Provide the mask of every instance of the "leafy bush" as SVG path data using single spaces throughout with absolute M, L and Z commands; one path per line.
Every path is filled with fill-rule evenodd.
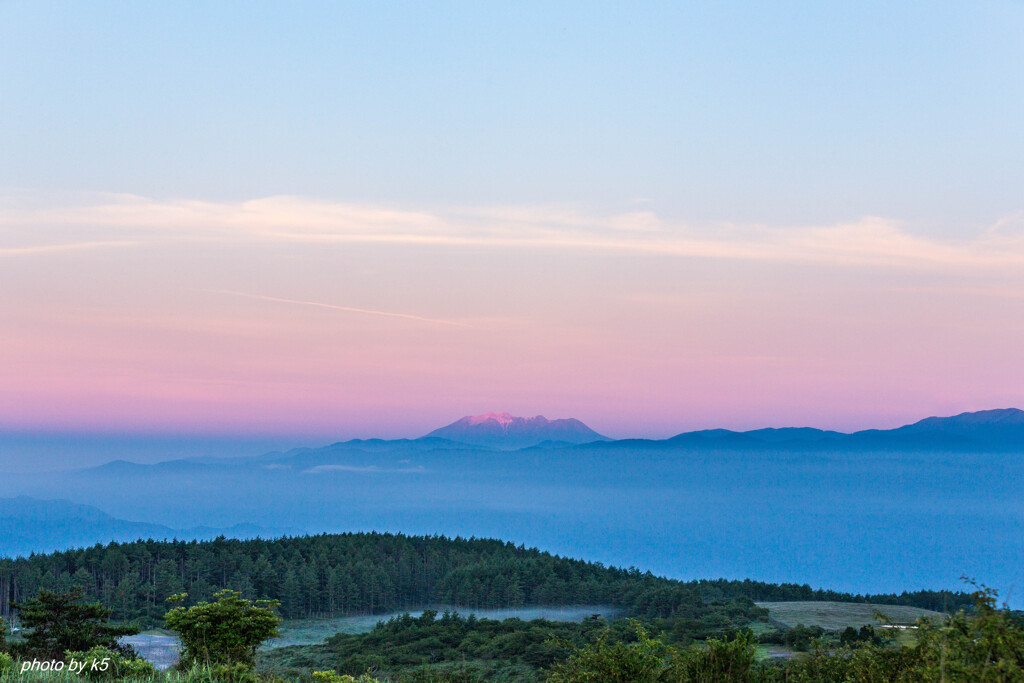
M 258 683 L 259 679 L 253 672 L 251 665 L 244 662 L 236 662 L 232 664 L 221 663 L 215 664 L 210 668 L 210 673 L 213 680 L 226 683 Z
M 97 646 L 85 652 L 67 652 L 65 661 L 69 663 L 75 661 L 79 671 L 88 678 L 95 680 L 144 679 L 154 678 L 157 674 L 156 670 L 151 663 L 144 659 L 133 657 L 127 657 L 121 652 L 112 650 L 101 646 Z
M 548 678 L 549 683 L 655 683 L 659 682 L 688 683 L 753 683 L 757 682 L 756 655 L 756 640 L 750 631 L 740 632 L 734 640 L 712 639 L 701 645 L 694 645 L 680 652 L 649 636 L 644 629 L 634 622 L 638 640 L 634 643 L 618 642 L 609 645 L 604 635 L 596 643 L 576 651 L 565 661 L 553 667 Z
M 362 675 L 358 678 L 348 675 L 342 675 L 335 671 L 314 671 L 312 675 L 315 683 L 380 683 L 378 680 L 371 677 L 367 674 Z
M 672 680 L 700 683 L 751 683 L 755 680 L 756 640 L 750 631 L 741 632 L 733 641 L 709 639 L 704 646 L 693 646 L 684 651 L 672 668 Z
M 901 651 L 888 650 L 869 645 L 852 649 L 845 647 L 830 652 L 821 647 L 817 641 L 809 657 L 790 661 L 780 666 L 761 666 L 754 680 L 758 683 L 876 683 L 893 683 L 901 681 L 917 680 L 901 678 L 903 667 Z
M 775 644 L 780 645 L 785 644 L 785 637 L 786 629 L 773 628 L 759 634 L 757 637 L 758 642 L 764 644 Z
M 805 652 L 810 649 L 813 641 L 820 638 L 825 634 L 824 629 L 819 626 L 808 627 L 798 623 L 796 626 L 786 631 L 783 635 L 783 641 L 786 645 L 799 652 Z
M 848 646 L 853 646 L 864 643 L 878 645 L 882 644 L 883 639 L 875 630 L 871 625 L 864 625 L 858 630 L 851 626 L 846 628 L 840 635 L 840 644 Z
M 576 651 L 564 662 L 554 666 L 548 679 L 550 683 L 581 683 L 588 682 L 615 683 L 645 683 L 669 680 L 670 660 L 673 651 L 659 640 L 650 638 L 645 630 L 635 620 L 632 624 L 636 631 L 637 643 L 616 642 L 610 645 L 606 634 L 602 634 L 598 642 Z
M 1007 609 L 997 609 L 995 591 L 982 586 L 975 593 L 975 608 L 972 613 L 960 611 L 945 622 L 920 621 L 918 644 L 908 652 L 914 673 L 921 677 L 915 680 L 1014 681 L 1024 681 L 1024 630 Z
M 188 608 L 179 606 L 169 611 L 165 618 L 168 627 L 178 633 L 184 649 L 178 667 L 186 668 L 196 663 L 209 665 L 224 665 L 228 668 L 221 674 L 234 680 L 238 679 L 232 668 L 241 665 L 247 669 L 252 667 L 257 649 L 265 640 L 279 635 L 278 628 L 282 620 L 272 611 L 277 605 L 277 601 L 251 601 L 242 599 L 237 591 L 224 590 L 215 594 L 216 603 L 203 602 Z M 186 596 L 182 594 L 171 597 L 176 601 L 181 602 Z

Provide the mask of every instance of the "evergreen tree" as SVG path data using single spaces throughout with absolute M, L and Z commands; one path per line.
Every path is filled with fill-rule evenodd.
M 303 615 L 303 600 L 301 587 L 297 578 L 294 570 L 289 569 L 285 576 L 281 591 L 281 601 L 282 613 L 289 618 L 295 618 Z
M 66 651 L 86 651 L 98 646 L 132 655 L 131 649 L 122 646 L 117 642 L 120 637 L 139 633 L 136 628 L 108 625 L 111 611 L 98 603 L 80 603 L 85 595 L 79 587 L 68 593 L 57 593 L 43 589 L 36 598 L 11 606 L 18 611 L 21 623 L 30 630 L 22 647 L 24 656 L 45 659 L 62 659 Z

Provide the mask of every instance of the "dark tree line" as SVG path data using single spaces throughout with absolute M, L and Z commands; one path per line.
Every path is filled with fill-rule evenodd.
M 716 592 L 720 595 L 734 598 L 745 597 L 755 601 L 820 601 L 859 602 L 882 605 L 901 605 L 942 612 L 952 612 L 974 606 L 973 593 L 946 590 L 936 591 L 925 590 L 895 594 L 856 594 L 820 589 L 814 589 L 809 586 L 789 583 L 775 584 L 749 580 L 735 581 L 720 579 L 709 581 L 705 580 L 696 582 L 705 592 Z
M 140 541 L 0 560 L 0 615 L 10 615 L 12 604 L 34 597 L 41 588 L 65 593 L 80 587 L 87 598 L 102 601 L 118 620 L 159 620 L 167 610 L 166 598 L 187 591 L 189 605 L 211 598 L 216 591 L 230 588 L 249 600 L 265 599 L 281 601 L 280 613 L 287 618 L 383 613 L 442 603 L 477 609 L 544 605 L 605 604 L 621 607 L 631 615 L 650 618 L 701 618 L 715 601 L 742 621 L 761 615 L 751 600 L 853 599 L 857 596 L 811 590 L 805 586 L 781 586 L 751 582 L 714 581 L 684 582 L 661 578 L 634 569 L 621 569 L 556 556 L 498 540 L 425 537 L 375 533 L 352 533 L 266 540 Z M 880 605 L 886 596 L 873 596 Z

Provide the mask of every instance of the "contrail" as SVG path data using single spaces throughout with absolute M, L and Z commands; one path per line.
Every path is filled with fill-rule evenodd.
M 424 317 L 410 314 L 382 311 L 337 305 L 318 302 L 298 300 L 247 293 L 229 290 L 204 290 L 214 293 L 236 296 L 274 302 L 309 306 L 349 312 L 397 318 L 461 327 L 472 327 L 464 323 Z

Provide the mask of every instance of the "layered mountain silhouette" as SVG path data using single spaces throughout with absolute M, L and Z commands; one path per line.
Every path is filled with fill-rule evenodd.
M 1024 410 L 1008 408 L 964 413 L 948 417 L 931 417 L 894 429 L 871 429 L 848 433 L 804 427 L 768 428 L 745 431 L 714 429 L 685 432 L 664 440 L 629 439 L 617 442 L 603 436 L 576 419 L 549 420 L 542 416 L 527 418 L 500 412 L 465 417 L 410 443 L 440 439 L 475 446 L 507 450 L 513 450 L 544 444 L 551 446 L 609 443 L 632 447 L 647 444 L 670 448 L 802 448 L 839 450 L 888 449 L 924 450 L 932 449 L 1000 451 L 1024 449 Z
M 931 417 L 898 428 L 886 430 L 871 429 L 850 433 L 804 428 L 761 429 L 741 432 L 723 429 L 705 430 L 681 433 L 667 440 L 654 443 L 683 447 L 743 448 L 760 449 L 772 447 L 841 450 L 896 450 L 991 451 L 1024 450 L 1024 411 L 1014 408 L 1008 408 L 964 413 L 949 417 Z
M 126 542 L 142 538 L 192 540 L 208 540 L 223 536 L 231 538 L 271 538 L 283 535 L 294 530 L 277 530 L 250 524 L 239 524 L 223 528 L 202 526 L 185 529 L 176 529 L 160 524 L 130 521 L 114 517 L 95 507 L 62 500 L 41 500 L 25 496 L 11 498 L 0 498 L 0 557 L 10 557 L 87 546 L 100 542 Z
M 709 486 L 757 471 L 754 482 L 794 481 L 821 466 L 824 454 L 843 456 L 829 459 L 836 481 L 861 481 L 871 492 L 891 486 L 890 497 L 905 495 L 901 482 L 919 482 L 920 464 L 932 458 L 945 467 L 927 471 L 927 477 L 971 477 L 996 463 L 1017 463 L 1024 452 L 1024 410 L 1003 409 L 924 419 L 895 429 L 843 433 L 810 428 L 789 428 L 736 431 L 718 429 L 688 432 L 666 439 L 610 440 L 575 419 L 522 418 L 502 412 L 466 417 L 417 439 L 355 439 L 318 448 L 302 448 L 247 457 L 201 457 L 142 464 L 119 460 L 75 471 L 10 474 L 0 477 L 0 557 L 139 538 L 192 538 L 274 536 L 283 533 L 337 531 L 367 528 L 415 528 L 424 533 L 453 528 L 464 532 L 468 520 L 491 520 L 492 527 L 470 527 L 471 531 L 501 530 L 523 510 L 530 510 L 539 525 L 564 500 L 576 506 L 589 504 L 609 491 L 653 490 L 672 482 L 671 487 Z M 882 459 L 893 478 L 878 478 L 859 463 Z M 671 504 L 704 495 L 699 487 Z M 126 521 L 140 517 L 160 523 Z M 1017 485 L 1011 475 L 1003 485 Z M 117 454 L 131 460 L 131 451 Z
M 501 449 L 517 449 L 537 445 L 547 441 L 578 444 L 610 440 L 575 418 L 549 420 L 543 416 L 517 417 L 505 412 L 491 412 L 474 416 L 466 416 L 453 423 L 428 433 L 427 438 L 440 438 L 463 443 Z
M 931 417 L 895 430 L 894 432 L 916 434 L 931 432 L 952 435 L 994 445 L 1008 445 L 1024 443 L 1024 410 L 1009 408 L 964 413 L 951 417 Z

